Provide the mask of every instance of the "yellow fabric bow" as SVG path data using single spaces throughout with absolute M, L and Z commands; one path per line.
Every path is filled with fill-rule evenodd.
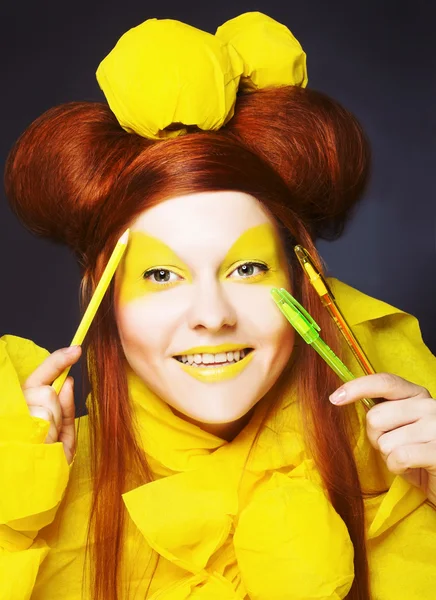
M 152 139 L 175 137 L 187 132 L 186 126 L 195 126 L 203 130 L 218 130 L 232 118 L 238 89 L 249 91 L 263 88 L 290 85 L 305 87 L 307 83 L 306 56 L 299 42 L 285 26 L 260 12 L 249 12 L 228 21 L 213 35 L 175 20 L 150 19 L 125 33 L 97 69 L 97 79 L 111 109 L 124 129 Z

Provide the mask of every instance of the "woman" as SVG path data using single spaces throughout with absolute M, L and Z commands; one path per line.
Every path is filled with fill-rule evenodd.
M 334 406 L 337 378 L 309 346 L 302 344 L 270 298 L 270 287 L 287 287 L 322 326 L 323 337 L 357 374 L 358 370 L 294 258 L 293 247 L 298 242 L 316 256 L 315 239 L 338 237 L 366 185 L 369 157 L 368 145 L 356 120 L 333 100 L 306 88 L 305 54 L 288 29 L 259 13 L 248 13 L 223 25 L 214 37 L 174 21 L 148 21 L 127 33 L 99 67 L 98 78 L 112 109 L 103 104 L 75 103 L 51 109 L 27 129 L 10 154 L 6 171 L 6 191 L 16 213 L 32 231 L 69 244 L 83 269 L 83 304 L 88 302 L 118 237 L 129 226 L 132 232 L 126 255 L 94 322 L 84 349 L 91 388 L 87 403 L 89 415 L 74 423 L 73 383 L 69 377 L 58 398 L 49 384 L 81 355 L 78 347 L 49 354 L 29 341 L 11 336 L 2 337 L 2 467 L 5 482 L 2 503 L 2 598 L 178 599 L 403 599 L 432 598 L 436 569 L 431 559 L 436 547 L 436 407 L 436 359 L 423 344 L 415 318 L 331 279 L 335 296 L 378 372 L 341 386 L 343 406 Z M 366 397 L 387 399 L 366 413 L 359 399 Z

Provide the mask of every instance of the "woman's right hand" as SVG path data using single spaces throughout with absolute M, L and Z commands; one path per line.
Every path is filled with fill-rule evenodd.
M 55 351 L 29 376 L 22 387 L 25 398 L 31 415 L 46 420 L 51 424 L 45 443 L 62 442 L 68 463 L 71 464 L 75 453 L 76 436 L 75 427 L 74 382 L 73 377 L 67 377 L 59 394 L 56 393 L 51 384 L 66 368 L 76 363 L 81 355 L 81 346 L 74 346 Z

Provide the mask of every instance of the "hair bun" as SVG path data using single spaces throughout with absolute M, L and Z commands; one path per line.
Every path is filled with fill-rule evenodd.
M 254 94 L 247 94 L 239 96 L 234 118 L 226 127 L 248 147 L 274 168 L 288 185 L 291 195 L 292 207 L 304 221 L 313 238 L 335 239 L 340 236 L 356 204 L 361 198 L 368 180 L 370 163 L 370 148 L 366 137 L 356 118 L 338 103 L 324 94 L 307 88 L 289 86 L 262 90 Z
M 147 144 L 147 140 L 124 132 L 107 106 L 99 103 L 69 103 L 50 109 L 31 124 L 15 144 L 7 160 L 5 172 L 6 193 L 12 209 L 24 225 L 35 234 L 66 244 L 81 258 L 85 249 L 95 245 L 93 234 L 103 206 L 123 168 L 131 161 L 136 149 Z

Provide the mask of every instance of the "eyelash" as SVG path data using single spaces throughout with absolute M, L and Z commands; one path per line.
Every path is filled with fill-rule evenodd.
M 263 263 L 248 261 L 237 266 L 231 273 L 233 273 L 242 267 L 247 266 L 252 266 L 257 267 L 264 273 L 270 271 L 270 267 Z M 143 279 L 151 279 L 152 275 L 160 272 L 175 273 L 167 269 L 153 268 L 143 273 Z M 155 280 L 152 280 L 152 283 L 164 287 L 172 285 L 176 281 L 159 282 Z M 248 279 L 253 278 L 259 275 L 261 273 L 257 273 L 246 277 L 241 277 L 241 279 Z

